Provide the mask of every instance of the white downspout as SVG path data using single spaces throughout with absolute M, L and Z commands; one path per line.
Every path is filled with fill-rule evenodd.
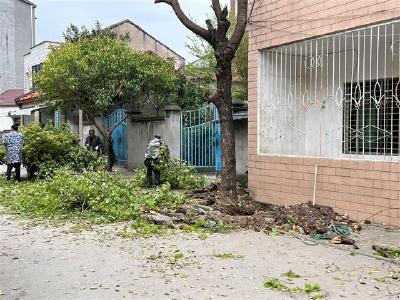
M 317 180 L 318 170 L 318 166 L 316 163 L 315 168 L 314 179 L 313 196 L 313 198 L 312 203 L 314 207 L 316 203 L 316 190 Z
M 35 7 L 33 6 L 31 6 L 31 22 L 32 38 L 32 45 L 30 46 L 34 47 L 36 44 L 36 31 L 35 22 L 36 18 L 35 13 Z

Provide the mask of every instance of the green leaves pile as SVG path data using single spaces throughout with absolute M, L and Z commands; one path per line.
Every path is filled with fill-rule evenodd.
M 79 145 L 79 137 L 71 131 L 69 127 L 64 124 L 58 128 L 54 127 L 52 124 L 48 124 L 43 127 L 36 123 L 23 127 L 19 130 L 24 134 L 25 142 L 23 148 L 23 157 L 24 165 L 34 167 L 38 169 L 39 177 L 48 177 L 52 175 L 55 170 L 62 168 L 68 168 L 76 172 L 93 171 L 104 169 L 105 163 L 105 159 L 98 156 L 96 152 L 89 151 Z
M 124 178 L 120 176 L 106 171 L 88 172 L 76 174 L 68 170 L 55 171 L 53 178 L 34 182 L 27 182 L 20 185 L 8 184 L 3 181 L 0 185 L 0 203 L 21 214 L 36 217 L 57 218 L 86 218 L 96 223 L 103 223 L 124 221 L 134 219 L 140 219 L 143 212 L 148 210 L 175 209 L 184 202 L 182 194 L 172 192 L 168 183 L 156 189 L 146 190 L 138 186 L 135 180 Z
M 25 143 L 23 150 L 25 164 L 38 167 L 39 171 L 39 180 L 13 184 L 0 179 L 0 204 L 21 215 L 51 219 L 83 219 L 96 223 L 105 223 L 132 220 L 144 225 L 143 211 L 175 210 L 184 203 L 184 198 L 181 193 L 173 192 L 172 189 L 191 189 L 200 187 L 205 184 L 205 179 L 197 173 L 195 169 L 187 166 L 180 162 L 170 160 L 167 148 L 162 148 L 159 167 L 162 173 L 163 185 L 154 189 L 143 189 L 146 177 L 146 169 L 140 169 L 134 178 L 129 179 L 104 170 L 104 159 L 98 157 L 97 153 L 86 150 L 80 146 L 78 137 L 65 126 L 59 128 L 49 125 L 42 127 L 36 123 L 20 129 L 25 136 Z

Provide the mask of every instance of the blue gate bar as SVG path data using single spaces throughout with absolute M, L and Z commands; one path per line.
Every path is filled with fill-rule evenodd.
M 114 130 L 112 134 L 114 152 L 115 152 L 117 162 L 123 162 L 123 163 L 127 162 L 127 124 L 126 120 L 122 122 L 121 121 L 125 118 L 127 114 L 127 110 L 123 109 L 117 109 L 107 117 L 107 127 L 112 128 L 120 122 L 121 122 Z
M 220 147 L 221 141 L 218 111 L 214 105 L 211 104 L 196 110 L 182 111 L 180 118 L 180 137 L 180 156 L 183 161 L 198 168 L 219 168 L 221 160 L 221 154 Z

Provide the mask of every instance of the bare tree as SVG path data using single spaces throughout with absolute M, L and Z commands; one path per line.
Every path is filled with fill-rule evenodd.
M 215 14 L 217 21 L 214 26 L 210 19 L 206 20 L 207 28 L 201 26 L 192 21 L 182 10 L 178 0 L 155 0 L 155 3 L 165 3 L 171 6 L 177 17 L 185 27 L 208 42 L 212 47 L 217 61 L 215 71 L 217 83 L 217 90 L 210 100 L 217 107 L 220 118 L 222 138 L 221 146 L 222 150 L 222 191 L 225 198 L 237 199 L 236 180 L 236 167 L 235 142 L 232 108 L 232 61 L 244 35 L 248 19 L 247 14 L 248 0 L 238 0 L 237 13 L 237 18 L 233 33 L 229 38 L 228 33 L 231 24 L 227 7 L 222 8 L 219 0 L 211 0 L 212 4 L 212 8 Z

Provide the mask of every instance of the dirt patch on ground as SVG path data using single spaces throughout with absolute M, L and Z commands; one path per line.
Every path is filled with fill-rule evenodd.
M 331 224 L 346 224 L 357 230 L 362 228 L 345 215 L 341 215 L 335 212 L 332 208 L 318 205 L 313 206 L 311 203 L 306 203 L 289 207 L 260 203 L 253 200 L 245 189 L 241 188 L 238 191 L 239 197 L 238 201 L 227 201 L 222 198 L 217 185 L 213 184 L 206 188 L 193 191 L 187 195 L 196 201 L 190 205 L 195 208 L 201 205 L 208 207 L 207 215 L 216 220 L 222 220 L 229 223 L 238 225 L 242 228 L 252 229 L 257 231 L 266 230 L 270 230 L 275 227 L 281 228 L 287 230 L 295 230 L 301 233 L 308 234 L 322 234 L 328 232 Z

